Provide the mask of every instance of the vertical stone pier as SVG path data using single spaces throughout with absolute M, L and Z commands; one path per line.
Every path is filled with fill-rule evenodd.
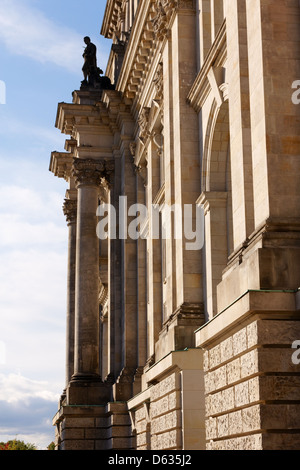
M 76 250 L 76 236 L 77 214 L 77 200 L 73 199 L 65 199 L 63 211 L 66 218 L 69 230 L 68 247 L 68 270 L 67 293 L 67 306 L 66 329 L 66 385 L 67 387 L 74 372 L 74 345 L 75 323 L 75 284 Z
M 74 372 L 67 391 L 69 405 L 90 405 L 103 404 L 103 399 L 110 399 L 108 386 L 103 383 L 99 373 L 100 316 L 99 311 L 99 242 L 96 231 L 97 219 L 96 213 L 99 199 L 99 187 L 101 183 L 101 178 L 105 178 L 105 161 L 99 160 L 74 158 L 72 169 L 78 192 L 77 236 L 76 255 L 76 282 L 75 305 L 75 338 L 74 361 Z

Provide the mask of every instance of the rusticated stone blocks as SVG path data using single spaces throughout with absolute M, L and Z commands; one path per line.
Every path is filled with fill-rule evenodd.
M 294 340 L 300 336 L 300 322 L 297 318 L 293 320 L 257 318 L 212 347 L 207 349 L 204 355 L 206 406 L 206 431 L 207 449 L 216 450 L 258 450 L 287 449 L 291 450 L 299 448 L 300 442 L 300 388 L 299 365 L 293 363 L 291 346 Z
M 130 418 L 127 409 L 126 403 L 109 403 L 102 406 L 65 406 L 60 409 L 54 419 L 54 423 L 56 426 L 56 442 L 59 450 L 89 450 L 132 449 L 134 444 L 132 435 Z
M 181 415 L 180 411 L 181 407 L 180 402 L 180 377 L 178 373 L 173 373 L 153 387 L 151 391 L 150 416 L 151 422 L 151 450 L 179 449 L 182 447 L 181 432 Z

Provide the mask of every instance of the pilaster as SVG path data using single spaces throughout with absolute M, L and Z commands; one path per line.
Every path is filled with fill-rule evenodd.
M 253 160 L 255 223 L 257 229 L 266 219 L 299 218 L 300 147 L 299 134 L 299 125 L 300 107 L 294 104 L 291 98 L 293 81 L 300 76 L 300 33 L 299 29 L 300 7 L 298 2 L 279 3 L 274 0 L 255 0 L 251 2 L 246 2 L 250 87 L 251 131 L 253 146 L 252 156 Z
M 174 182 L 174 198 L 173 202 L 176 206 L 181 208 L 182 214 L 181 237 L 175 230 L 172 235 L 175 239 L 174 243 L 176 263 L 176 308 L 182 304 L 203 302 L 202 289 L 201 249 L 190 250 L 186 248 L 187 240 L 182 230 L 187 221 L 184 217 L 186 205 L 190 205 L 193 211 L 192 220 L 195 224 L 196 201 L 199 195 L 200 187 L 200 168 L 198 122 L 197 113 L 187 104 L 187 97 L 195 77 L 197 70 L 195 41 L 196 33 L 195 2 L 179 2 L 176 16 L 171 29 L 172 39 L 172 110 L 173 116 Z
M 243 0 L 226 1 L 227 52 L 227 76 L 228 84 L 230 145 L 231 163 L 232 198 L 233 230 L 233 239 L 234 251 L 241 246 L 254 229 L 253 179 L 252 174 L 252 147 L 250 127 L 249 82 L 246 16 L 246 7 L 247 1 Z

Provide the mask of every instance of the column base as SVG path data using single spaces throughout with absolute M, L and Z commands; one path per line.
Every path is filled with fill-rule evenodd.
M 91 376 L 76 374 L 72 378 L 66 390 L 67 400 L 67 405 L 100 405 L 105 404 L 109 401 L 111 401 L 112 393 L 112 389 L 111 384 L 104 383 L 99 376 Z

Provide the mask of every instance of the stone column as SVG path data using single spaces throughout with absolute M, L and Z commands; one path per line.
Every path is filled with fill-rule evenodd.
M 63 211 L 66 218 L 69 229 L 68 248 L 68 270 L 67 293 L 67 308 L 66 331 L 66 385 L 67 387 L 74 372 L 74 343 L 75 321 L 75 280 L 76 258 L 76 232 L 77 210 L 77 200 L 69 199 L 65 199 L 63 207 Z
M 99 242 L 96 231 L 97 221 L 96 213 L 98 204 L 99 189 L 101 178 L 105 177 L 105 160 L 82 159 L 76 158 L 73 163 L 73 171 L 78 191 L 77 235 L 76 258 L 76 284 L 75 307 L 75 352 L 73 381 L 92 382 L 101 380 L 99 373 L 99 343 L 100 339 L 99 326 L 100 322 L 99 309 Z

